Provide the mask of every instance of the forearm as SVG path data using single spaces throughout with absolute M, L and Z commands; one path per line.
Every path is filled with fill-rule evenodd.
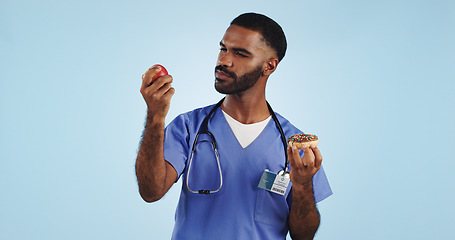
M 153 119 L 153 117 L 148 114 L 145 127 L 136 162 L 136 173 L 139 187 L 139 191 L 143 199 L 148 202 L 152 202 L 160 199 L 165 193 L 167 189 L 165 188 L 166 178 L 166 164 L 165 164 L 163 147 L 164 141 L 164 119 Z
M 319 226 L 320 222 L 320 216 L 315 204 L 313 190 L 312 182 L 304 185 L 293 185 L 292 190 L 292 202 L 290 210 L 289 219 L 288 223 L 290 232 L 292 239 L 313 239 L 316 232 Z

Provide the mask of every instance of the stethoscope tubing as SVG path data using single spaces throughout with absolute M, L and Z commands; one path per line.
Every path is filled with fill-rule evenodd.
M 225 98 L 223 98 L 213 107 L 209 113 L 204 119 L 200 130 L 197 134 L 193 143 L 188 168 L 186 175 L 186 185 L 188 190 L 193 193 L 202 194 L 209 194 L 219 192 L 223 184 L 223 180 L 221 167 L 219 159 L 219 154 L 217 150 L 215 137 L 208 129 L 208 122 L 211 116 L 221 105 Z M 205 190 L 201 189 L 196 191 L 191 189 L 189 186 L 189 179 L 193 158 L 198 138 L 200 134 L 208 134 L 211 138 L 212 142 L 212 147 L 215 153 L 216 158 L 219 172 L 220 180 L 220 184 L 217 190 Z M 287 146 L 285 134 L 279 121 L 269 103 L 267 101 L 267 106 L 272 117 L 280 133 L 280 136 L 283 143 L 285 156 L 285 166 L 283 170 L 278 174 L 288 174 L 288 166 L 289 164 L 287 152 Z
M 186 185 L 188 190 L 193 193 L 204 194 L 209 194 L 218 192 L 222 187 L 223 183 L 223 180 L 221 168 L 219 159 L 219 155 L 217 150 L 216 143 L 215 139 L 212 133 L 208 131 L 204 131 L 202 132 L 198 132 L 194 141 L 192 149 L 186 178 Z M 197 140 L 200 134 L 207 134 L 211 137 L 212 141 L 212 147 L 214 151 L 217 162 L 219 172 L 220 180 L 220 184 L 217 190 L 205 190 L 201 189 L 197 191 L 192 190 L 189 186 L 189 177 L 191 169 L 192 163 L 193 158 L 195 150 L 195 147 L 197 143 Z

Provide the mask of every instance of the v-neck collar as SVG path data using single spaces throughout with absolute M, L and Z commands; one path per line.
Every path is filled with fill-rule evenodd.
M 244 124 L 238 121 L 232 117 L 222 110 L 223 115 L 227 122 L 233 133 L 240 145 L 244 148 L 248 147 L 255 139 L 257 139 L 262 132 L 266 127 L 270 121 L 272 117 L 271 115 L 266 119 L 256 123 L 250 124 Z
M 257 142 L 262 140 L 260 139 L 265 138 L 272 138 L 274 137 L 270 134 L 274 134 L 273 129 L 270 125 L 271 124 L 275 124 L 275 123 L 272 118 L 269 121 L 262 131 L 259 134 L 250 144 L 244 148 L 241 145 L 230 126 L 225 117 L 220 107 L 215 113 L 213 117 L 218 118 L 219 117 L 221 121 L 218 123 L 223 124 L 219 126 L 223 133 L 229 135 L 224 138 L 230 137 L 229 138 L 235 139 L 236 144 L 239 148 L 240 149 L 244 150 L 248 150 L 258 144 Z

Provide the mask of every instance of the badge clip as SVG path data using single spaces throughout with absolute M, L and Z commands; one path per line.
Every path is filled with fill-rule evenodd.
M 259 183 L 258 187 L 266 190 L 272 192 L 282 195 L 284 195 L 285 194 L 289 184 L 290 180 L 290 178 L 289 173 L 282 170 L 276 174 L 266 169 L 263 173 Z

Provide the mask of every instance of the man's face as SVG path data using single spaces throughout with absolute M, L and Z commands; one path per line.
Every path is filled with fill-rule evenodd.
M 262 35 L 258 32 L 234 25 L 231 25 L 227 30 L 220 44 L 221 49 L 218 58 L 217 65 L 215 69 L 215 87 L 217 91 L 223 94 L 235 94 L 243 92 L 253 87 L 262 75 L 265 61 L 272 56 L 273 52 L 269 46 L 262 40 Z
M 243 75 L 239 77 L 235 73 L 228 70 L 223 66 L 219 65 L 215 68 L 216 81 L 215 82 L 215 87 L 218 92 L 224 94 L 237 94 L 245 91 L 249 89 L 256 84 L 262 74 L 262 66 L 260 65 L 255 69 L 250 72 Z M 226 77 L 228 76 L 233 79 L 229 83 L 227 80 L 223 80 L 221 77 Z M 220 78 L 217 77 L 220 76 Z

